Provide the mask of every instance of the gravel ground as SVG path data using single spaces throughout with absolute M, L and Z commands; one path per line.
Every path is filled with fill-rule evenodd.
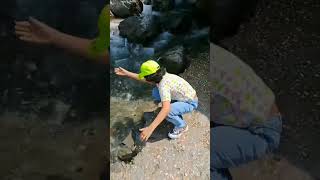
M 316 179 L 320 178 L 320 160 L 318 140 L 320 137 L 320 123 L 319 119 L 320 99 L 320 63 L 319 65 L 320 47 L 320 1 L 316 0 L 281 0 L 277 1 L 261 1 L 259 5 L 257 15 L 249 22 L 243 25 L 237 35 L 222 42 L 222 45 L 253 67 L 257 73 L 274 91 L 277 97 L 277 101 L 284 116 L 283 134 L 280 152 L 289 162 L 311 174 Z
M 153 142 L 148 142 L 145 148 L 136 156 L 131 164 L 126 164 L 122 162 L 111 164 L 111 179 L 116 180 L 125 180 L 130 179 L 130 180 L 165 179 L 209 179 L 209 160 L 210 154 L 209 147 L 209 121 L 207 117 L 199 112 L 194 112 L 194 113 L 186 115 L 185 118 L 189 125 L 189 131 L 184 134 L 179 140 L 168 140 L 167 138 Z
M 191 63 L 190 67 L 180 76 L 185 79 L 194 87 L 197 92 L 197 93 L 199 100 L 199 105 L 198 110 L 205 114 L 209 116 L 210 110 L 209 103 L 210 105 L 210 101 L 209 74 L 208 74 L 210 70 L 209 61 L 209 44 L 205 43 L 199 45 L 192 48 L 190 53 L 186 55 L 191 59 Z

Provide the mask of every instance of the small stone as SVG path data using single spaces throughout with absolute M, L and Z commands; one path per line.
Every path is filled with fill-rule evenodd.
M 85 151 L 87 148 L 88 147 L 84 145 L 80 145 L 78 148 L 79 151 Z

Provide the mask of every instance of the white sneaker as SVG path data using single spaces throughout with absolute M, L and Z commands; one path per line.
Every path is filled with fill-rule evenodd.
M 187 132 L 188 130 L 188 125 L 184 126 L 186 127 L 180 128 L 175 128 L 171 131 L 168 133 L 169 138 L 173 139 L 177 139 L 178 138 L 182 135 L 183 132 Z

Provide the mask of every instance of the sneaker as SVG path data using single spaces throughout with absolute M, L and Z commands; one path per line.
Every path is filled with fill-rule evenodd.
M 171 131 L 168 133 L 169 138 L 174 139 L 175 139 L 179 138 L 182 134 L 184 132 L 188 131 L 188 125 L 184 126 L 186 127 L 180 128 L 175 128 Z

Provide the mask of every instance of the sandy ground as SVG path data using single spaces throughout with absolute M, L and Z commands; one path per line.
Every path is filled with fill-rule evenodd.
M 166 138 L 155 142 L 148 142 L 145 148 L 136 156 L 131 164 L 127 164 L 120 162 L 111 165 L 111 179 L 115 180 L 119 179 L 128 180 L 167 179 L 209 179 L 209 160 L 210 154 L 209 147 L 209 121 L 207 117 L 199 112 L 195 112 L 184 117 L 189 125 L 189 131 L 184 134 L 179 140 L 170 140 Z

